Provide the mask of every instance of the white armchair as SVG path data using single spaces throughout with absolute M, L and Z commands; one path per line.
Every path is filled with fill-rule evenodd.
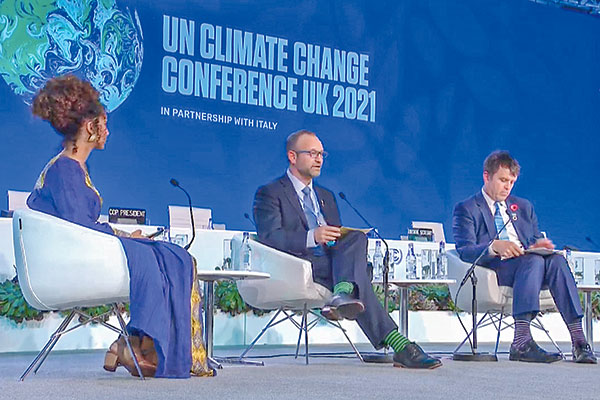
M 126 256 L 118 238 L 39 212 L 27 209 L 16 210 L 13 216 L 13 234 L 15 259 L 19 282 L 24 298 L 31 307 L 44 311 L 56 311 L 69 310 L 70 312 L 37 356 L 22 375 L 20 380 L 24 380 L 31 371 L 37 372 L 62 335 L 88 323 L 95 321 L 124 336 L 134 359 L 139 375 L 143 377 L 131 348 L 123 319 L 118 308 L 118 303 L 127 302 L 129 298 L 129 275 Z M 78 308 L 98 306 L 112 303 L 112 310 L 116 315 L 120 326 L 116 327 L 102 320 L 105 314 L 91 318 Z M 67 329 L 76 315 L 81 322 L 72 328 Z
M 477 265 L 474 271 L 477 278 L 477 310 L 485 315 L 477 323 L 477 329 L 493 325 L 497 331 L 497 335 L 495 347 L 495 355 L 498 349 L 500 334 L 503 330 L 513 327 L 513 322 L 508 322 L 503 318 L 511 316 L 512 312 L 513 288 L 506 286 L 499 286 L 496 273 L 491 269 Z M 463 262 L 455 250 L 447 251 L 448 259 L 448 279 L 453 279 L 457 282 L 448 286 L 456 306 L 465 312 L 472 312 L 472 293 L 470 281 L 465 284 L 457 298 L 456 293 L 463 278 L 470 267 L 469 263 Z M 550 291 L 546 289 L 540 292 L 540 312 L 554 309 L 555 305 Z M 551 337 L 548 331 L 543 325 L 540 319 L 536 317 L 531 325 L 544 331 L 556 348 L 561 352 L 558 346 Z M 458 351 L 470 337 L 473 331 L 473 329 L 454 351 Z
M 332 294 L 330 290 L 323 286 L 314 282 L 312 276 L 312 267 L 310 262 L 267 246 L 251 238 L 250 245 L 252 252 L 252 258 L 251 263 L 253 271 L 270 273 L 271 278 L 263 280 L 245 280 L 237 281 L 238 290 L 244 301 L 255 308 L 271 310 L 278 310 L 273 317 L 241 355 L 240 360 L 249 352 L 269 328 L 289 319 L 299 330 L 299 334 L 296 349 L 297 358 L 303 334 L 304 335 L 306 365 L 309 361 L 308 332 L 321 320 L 341 330 L 360 360 L 362 361 L 362 357 L 348 336 L 345 329 L 337 322 L 329 321 L 313 310 L 322 308 Z M 240 264 L 239 257 L 241 249 L 242 235 L 236 235 L 232 240 L 232 265 L 234 269 L 238 269 Z M 296 311 L 302 311 L 301 321 L 297 322 L 294 318 Z M 311 314 L 313 319 L 309 321 Z

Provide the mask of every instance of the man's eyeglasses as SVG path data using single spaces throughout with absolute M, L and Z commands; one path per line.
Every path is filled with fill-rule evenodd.
M 300 154 L 302 153 L 310 155 L 310 157 L 314 159 L 319 158 L 319 157 L 323 159 L 327 158 L 328 154 L 326 151 L 306 150 L 293 150 L 295 153 Z

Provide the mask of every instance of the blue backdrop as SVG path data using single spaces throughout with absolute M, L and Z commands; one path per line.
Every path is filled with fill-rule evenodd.
M 173 176 L 192 194 L 195 205 L 212 208 L 215 222 L 222 222 L 232 229 L 252 229 L 243 214 L 250 211 L 256 187 L 283 174 L 286 167 L 284 140 L 288 134 L 303 127 L 317 132 L 330 154 L 319 182 L 337 192 L 342 191 L 387 238 L 403 235 L 412 220 L 441 221 L 451 242 L 451 216 L 454 204 L 482 188 L 481 165 L 488 152 L 507 148 L 520 161 L 523 171 L 512 193 L 533 200 L 542 227 L 556 242 L 594 250 L 585 237 L 600 241 L 597 213 L 600 198 L 598 186 L 599 108 L 600 21 L 596 18 L 522 0 L 500 1 L 467 0 L 453 3 L 443 0 L 374 2 L 352 1 L 262 1 L 259 6 L 250 2 L 169 0 L 160 2 L 118 1 L 116 7 L 129 17 L 130 29 L 104 29 L 95 38 L 109 52 L 113 42 L 125 49 L 138 38 L 139 46 L 131 75 L 122 77 L 129 90 L 109 114 L 110 135 L 106 151 L 94 153 L 89 161 L 92 179 L 104 197 L 104 214 L 109 206 L 146 208 L 152 224 L 167 224 L 167 204 L 185 204 L 183 195 L 168 184 Z M 1 193 L 9 189 L 30 190 L 44 164 L 59 150 L 60 138 L 43 122 L 31 116 L 28 105 L 5 83 L 0 81 Z M 322 115 L 311 113 L 310 91 L 304 89 L 304 80 L 328 91 L 319 103 Z M 340 200 L 341 217 L 347 226 L 364 225 Z M 306 54 L 319 46 L 318 68 L 301 70 Z M 337 56 L 347 62 L 344 79 L 326 64 Z M 76 39 L 66 34 L 63 52 L 75 58 Z M 234 43 L 236 37 L 249 40 L 227 53 L 228 36 Z M 287 89 L 295 81 L 292 92 L 274 90 L 271 97 L 261 95 L 280 84 Z M 254 126 L 237 125 L 236 118 L 254 120 Z M 252 104 L 252 81 L 257 84 L 257 105 Z M 345 95 L 338 111 L 342 116 L 333 115 L 341 92 Z M 73 12 L 56 12 L 73 20 Z M 260 120 L 268 122 L 267 128 L 258 125 Z M 96 84 L 102 88 L 102 74 Z

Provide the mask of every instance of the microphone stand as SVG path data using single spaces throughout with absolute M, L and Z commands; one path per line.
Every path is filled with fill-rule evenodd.
M 516 221 L 517 217 L 516 214 L 509 214 L 509 219 L 496 234 L 474 261 L 466 273 L 457 291 L 455 298 L 457 301 L 461 289 L 465 285 L 466 281 L 470 278 L 472 286 L 472 335 L 472 340 L 469 340 L 471 345 L 471 352 L 453 352 L 453 360 L 458 361 L 498 361 L 497 356 L 486 352 L 478 352 L 477 349 L 478 344 L 477 333 L 477 286 L 478 280 L 475 273 L 475 269 L 477 264 L 487 251 L 492 243 L 499 238 L 499 236 L 505 229 L 510 221 Z M 457 311 L 456 314 L 466 334 L 468 339 L 469 335 Z
M 338 194 L 342 200 L 344 200 L 363 221 L 385 245 L 385 251 L 383 263 L 383 269 L 382 273 L 383 277 L 384 297 L 384 310 L 388 313 L 389 281 L 389 265 L 390 257 L 389 246 L 387 242 L 356 208 L 350 203 L 343 192 L 339 192 Z M 386 346 L 384 348 L 384 353 L 363 354 L 363 361 L 370 363 L 394 363 L 391 354 L 388 354 Z

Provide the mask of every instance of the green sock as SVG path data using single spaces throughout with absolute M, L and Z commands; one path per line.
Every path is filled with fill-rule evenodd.
M 388 334 L 384 340 L 384 344 L 390 346 L 396 352 L 401 352 L 407 345 L 411 343 L 408 339 L 395 330 L 393 330 Z
M 350 282 L 347 282 L 343 281 L 341 282 L 340 282 L 334 286 L 334 295 L 341 294 L 352 294 L 352 293 L 354 289 L 354 284 Z

